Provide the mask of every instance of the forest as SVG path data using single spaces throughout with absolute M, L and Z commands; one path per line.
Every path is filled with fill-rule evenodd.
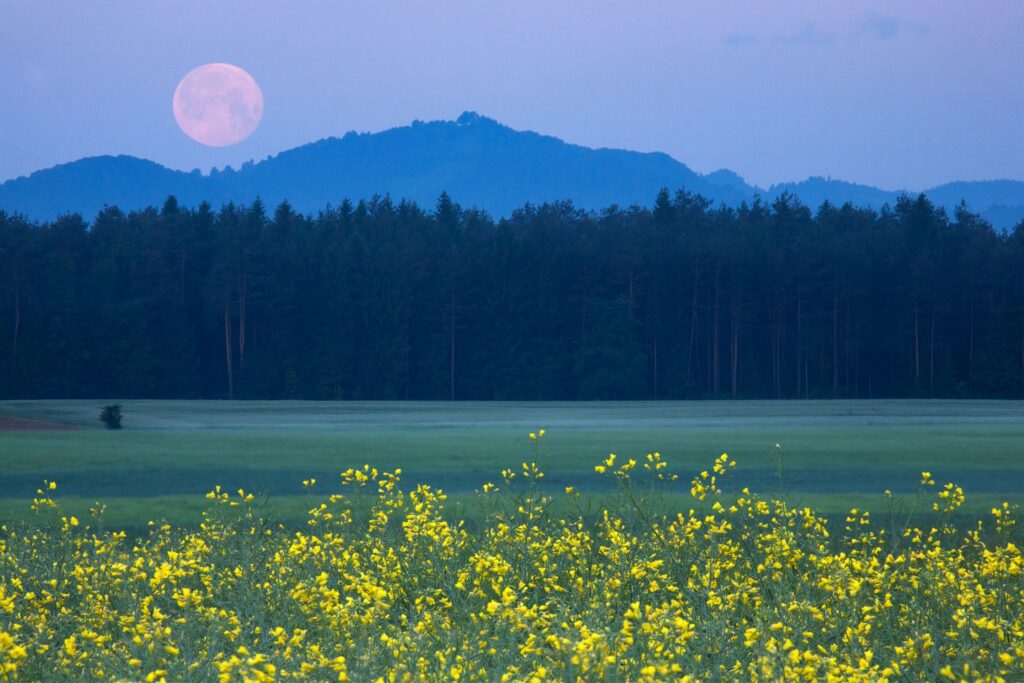
M 107 206 L 89 223 L 76 213 L 40 224 L 0 211 L 0 398 L 163 398 L 499 400 L 958 397 L 1024 397 L 1024 223 L 1003 234 L 962 205 L 951 217 L 923 196 L 905 196 L 878 211 L 826 203 L 812 210 L 790 195 L 728 209 L 685 191 L 661 190 L 651 206 L 584 211 L 567 202 L 524 206 L 501 220 L 461 207 L 444 193 L 430 209 L 383 196 L 323 208 L 316 216 L 297 213 L 286 201 L 272 210 L 262 204 L 184 207 L 171 196 L 162 206 L 129 213 Z

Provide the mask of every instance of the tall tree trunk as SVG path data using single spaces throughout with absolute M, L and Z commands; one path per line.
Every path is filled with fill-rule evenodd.
M 715 398 L 719 397 L 720 385 L 720 348 L 719 333 L 720 289 L 720 270 L 716 269 L 715 282 L 715 296 L 714 300 L 715 304 L 714 316 L 713 353 L 713 393 Z
M 658 339 L 656 334 L 653 340 L 653 389 L 654 399 L 658 401 L 659 395 L 659 380 L 658 373 L 659 375 L 658 360 Z
M 854 358 L 854 396 L 860 399 L 860 351 L 861 319 L 860 315 L 862 306 L 858 306 L 858 311 L 855 322 Z
M 777 291 L 770 305 L 769 314 L 770 318 L 769 329 L 771 360 L 771 370 L 772 392 L 773 398 L 781 399 L 781 372 L 780 368 L 781 362 L 781 296 Z
M 918 302 L 915 297 L 914 306 L 914 356 L 915 378 L 915 395 L 919 395 L 920 391 L 920 346 L 919 323 L 919 307 Z
M 225 344 L 228 390 L 228 399 L 234 400 L 233 352 L 232 345 L 232 328 L 229 301 L 228 297 L 225 297 L 224 314 L 224 324 Z
M 455 334 L 455 295 L 452 291 L 450 301 L 450 400 L 454 402 L 455 398 L 456 341 Z
M 705 393 L 711 393 L 713 385 L 712 378 L 713 365 L 712 361 L 713 357 L 713 317 L 711 313 L 710 292 L 709 292 L 708 315 L 709 322 L 706 327 L 706 332 L 705 339 L 706 343 L 705 356 Z
M 739 340 L 740 330 L 740 305 L 734 302 L 732 305 L 732 330 L 730 346 L 731 391 L 731 398 L 737 399 L 738 377 Z
M 785 310 L 783 292 L 778 292 L 777 317 L 778 324 L 777 328 L 778 342 L 776 347 L 777 351 L 777 356 L 775 366 L 775 385 L 777 388 L 777 399 L 783 399 L 782 376 L 782 371 L 784 355 L 784 350 L 783 346 L 785 339 Z
M 797 337 L 796 338 L 796 361 L 795 365 L 796 373 L 796 398 L 798 399 L 802 397 L 801 386 L 802 354 L 802 281 L 798 285 L 798 292 L 796 316 Z
M 239 356 L 239 363 L 240 371 L 244 372 L 244 364 L 246 341 L 246 313 L 247 291 L 247 268 L 241 272 L 239 287 L 239 329 L 238 334 Z
M 839 375 L 838 334 L 838 285 L 837 276 L 834 277 L 833 300 L 832 351 L 832 397 L 836 398 L 838 394 Z
M 847 299 L 845 307 L 844 345 L 843 352 L 844 396 L 848 398 L 850 394 L 851 381 L 850 380 L 851 365 L 850 358 L 850 350 L 851 346 L 850 341 L 850 303 Z
M 968 387 L 971 388 L 973 384 L 973 375 L 975 340 L 975 302 L 973 293 L 970 300 L 969 340 L 968 367 Z
M 785 335 L 783 333 L 785 329 L 785 311 L 780 298 L 778 304 L 778 328 L 774 333 L 778 335 L 778 342 L 775 346 L 775 398 L 782 398 L 782 357 L 784 354 L 782 348 L 782 344 L 785 339 Z
M 12 350 L 11 355 L 11 362 L 12 384 L 16 381 L 17 362 L 18 346 L 20 330 L 20 287 L 16 280 L 15 285 L 15 312 L 13 332 Z
M 696 351 L 696 336 L 698 316 L 699 294 L 699 271 L 695 265 L 694 270 L 693 297 L 692 300 L 690 334 L 687 363 L 687 384 L 691 378 L 697 378 L 697 373 L 693 370 L 694 358 Z
M 934 394 L 935 344 L 936 307 L 933 302 L 930 329 L 929 367 L 929 397 L 934 399 Z

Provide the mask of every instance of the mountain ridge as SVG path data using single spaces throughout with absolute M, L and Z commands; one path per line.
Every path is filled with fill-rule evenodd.
M 702 175 L 666 153 L 586 147 L 533 131 L 520 131 L 468 110 L 454 120 L 421 121 L 377 132 L 350 132 L 317 140 L 234 168 L 214 169 L 208 174 L 176 170 L 130 155 L 101 155 L 68 162 L 0 183 L 0 209 L 47 221 L 66 213 L 79 213 L 89 220 L 106 205 L 116 205 L 126 212 L 160 204 L 172 194 L 184 205 L 195 205 L 204 200 L 216 206 L 230 201 L 248 203 L 258 196 L 271 205 L 286 200 L 302 212 L 313 213 L 346 197 L 353 199 L 388 194 L 430 207 L 443 190 L 464 206 L 479 208 L 502 217 L 524 204 L 568 200 L 585 209 L 601 209 L 611 205 L 649 205 L 660 187 L 683 188 L 717 203 L 736 206 L 759 195 L 770 202 L 786 191 L 814 209 L 824 201 L 877 208 L 905 193 L 820 176 L 758 188 L 727 168 Z M 951 213 L 961 200 L 999 228 L 1009 229 L 1024 218 L 1024 182 L 1009 180 L 954 181 L 922 191 Z

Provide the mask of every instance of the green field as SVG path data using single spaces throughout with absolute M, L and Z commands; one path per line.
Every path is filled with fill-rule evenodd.
M 0 415 L 80 426 L 72 431 L 0 431 L 0 515 L 18 515 L 43 479 L 56 480 L 65 506 L 83 512 L 97 499 L 107 504 L 107 524 L 139 527 L 149 520 L 194 521 L 207 502 L 201 496 L 216 484 L 264 493 L 275 513 L 289 522 L 301 518 L 309 503 L 300 480 L 315 476 L 320 493 L 336 491 L 339 471 L 367 463 L 383 469 L 402 468 L 405 483 L 426 482 L 446 488 L 459 504 L 472 505 L 471 494 L 486 481 L 498 481 L 498 471 L 533 458 L 528 432 L 546 428 L 540 454 L 547 485 L 554 491 L 568 485 L 599 493 L 609 486 L 592 468 L 611 451 L 626 459 L 659 450 L 681 476 L 678 489 L 685 492 L 690 477 L 723 451 L 738 460 L 734 482 L 770 494 L 780 490 L 775 443 L 781 444 L 784 466 L 781 487 L 788 499 L 834 513 L 856 506 L 875 510 L 888 505 L 882 491 L 914 492 L 921 470 L 930 470 L 939 484 L 952 480 L 967 490 L 967 510 L 984 510 L 997 500 L 1024 501 L 1024 402 L 966 401 L 683 402 L 579 403 L 362 403 L 179 401 L 123 401 L 125 430 L 105 431 L 97 418 L 103 401 L 0 401 Z

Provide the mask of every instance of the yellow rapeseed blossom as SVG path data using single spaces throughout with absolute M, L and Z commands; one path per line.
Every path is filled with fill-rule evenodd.
M 989 521 L 955 527 L 965 493 L 952 483 L 936 491 L 929 471 L 919 480 L 926 517 L 899 526 L 877 523 L 857 508 L 839 520 L 728 484 L 736 463 L 724 454 L 691 479 L 690 498 L 672 497 L 674 476 L 660 452 L 616 464 L 615 454 L 594 467 L 614 489 L 596 509 L 574 486 L 546 495 L 537 458 L 502 472 L 503 489 L 484 484 L 485 516 L 463 521 L 446 510 L 446 493 L 426 485 L 403 489 L 399 471 L 381 472 L 368 465 L 341 473 L 341 488 L 313 505 L 302 530 L 270 522 L 252 493 L 212 488 L 208 510 L 196 529 L 154 523 L 141 538 L 95 529 L 62 511 L 46 481 L 31 502 L 38 519 L 0 528 L 0 680 L 219 681 L 601 681 L 771 681 L 1024 680 L 1024 562 L 1014 506 L 996 505 Z M 531 434 L 536 457 L 544 429 Z M 315 479 L 302 482 L 311 494 Z

